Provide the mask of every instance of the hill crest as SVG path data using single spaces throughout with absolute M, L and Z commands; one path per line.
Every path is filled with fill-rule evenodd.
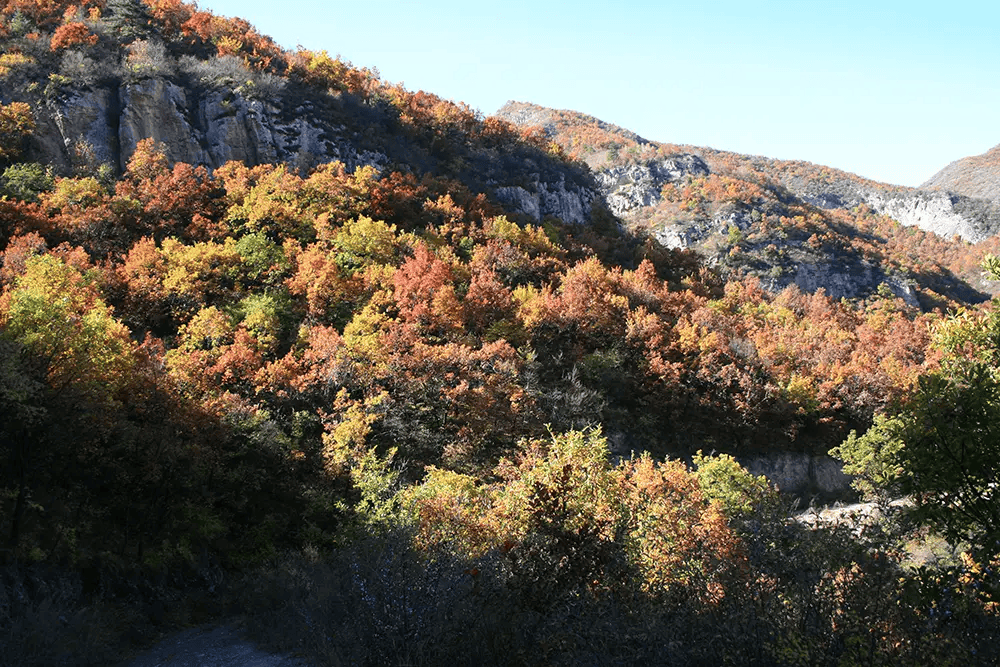
M 921 189 L 942 190 L 976 198 L 1000 200 L 1000 144 L 983 154 L 962 158 L 951 163 L 921 185 Z

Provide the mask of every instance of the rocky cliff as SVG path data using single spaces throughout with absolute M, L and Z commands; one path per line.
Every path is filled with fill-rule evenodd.
M 892 218 L 907 226 L 917 227 L 946 238 L 956 236 L 969 242 L 976 243 L 997 235 L 1000 230 L 1000 204 L 994 201 L 974 198 L 948 192 L 919 189 L 893 194 L 887 194 L 877 191 L 868 192 L 864 200 L 874 211 Z
M 354 148 L 346 127 L 323 123 L 300 107 L 287 113 L 281 101 L 247 98 L 228 90 L 200 90 L 184 87 L 165 78 L 155 77 L 117 86 L 74 90 L 51 102 L 37 114 L 40 127 L 35 136 L 35 157 L 68 170 L 74 157 L 74 147 L 86 144 L 101 162 L 110 163 L 122 171 L 140 139 L 151 138 L 164 145 L 170 160 L 215 168 L 231 159 L 249 164 L 286 163 L 303 171 L 321 162 L 339 160 L 352 169 L 361 164 L 383 165 L 388 159 L 384 154 Z
M 662 189 L 665 184 L 678 182 L 687 176 L 708 176 L 709 168 L 701 158 L 692 154 L 678 154 L 666 158 L 640 163 L 611 166 L 596 171 L 595 176 L 608 207 L 615 215 L 624 216 L 643 207 L 653 206 L 660 201 Z
M 871 216 L 886 216 L 906 226 L 919 228 L 956 244 L 978 243 L 1000 232 L 1000 202 L 952 192 L 908 188 L 873 182 L 845 172 L 813 164 L 737 154 L 710 148 L 657 143 L 588 115 L 511 101 L 497 113 L 509 122 L 537 126 L 572 155 L 590 165 L 603 203 L 633 231 L 650 235 L 666 248 L 698 250 L 709 262 L 727 271 L 758 276 L 766 288 L 777 291 L 793 285 L 808 293 L 822 288 L 834 298 L 859 298 L 887 290 L 912 306 L 933 306 L 940 295 L 962 302 L 982 302 L 995 287 L 985 284 L 975 271 L 958 276 L 929 257 L 930 266 L 919 266 L 887 247 L 911 243 L 861 231 L 860 226 L 871 225 Z M 976 259 L 964 263 L 975 267 Z
M 957 237 L 975 243 L 996 235 L 1000 230 L 1000 202 L 936 189 L 916 189 L 880 184 L 830 170 L 827 178 L 790 177 L 773 168 L 779 185 L 787 189 L 788 193 L 802 202 L 826 210 L 853 209 L 861 205 L 867 206 L 875 213 L 888 216 L 907 226 L 913 226 L 946 238 Z M 728 169 L 712 168 L 711 152 L 694 150 L 643 163 L 611 164 L 595 169 L 595 176 L 608 206 L 616 215 L 627 217 L 660 201 L 660 193 L 665 184 L 682 182 L 685 177 L 700 177 L 715 173 L 728 173 Z M 666 244 L 672 247 L 688 247 L 704 236 L 670 232 Z M 714 226 L 725 230 L 733 220 L 719 220 Z M 756 164 L 759 170 L 762 159 L 741 157 Z
M 169 160 L 215 168 L 233 159 L 249 165 L 285 163 L 303 173 L 322 162 L 341 161 L 350 171 L 359 166 L 452 174 L 475 191 L 485 192 L 511 212 L 536 222 L 552 216 L 574 224 L 586 224 L 598 192 L 584 170 L 523 146 L 493 151 L 466 141 L 460 152 L 451 147 L 431 151 L 405 134 L 389 109 L 375 108 L 342 94 L 331 99 L 305 99 L 290 92 L 266 96 L 248 86 L 199 86 L 164 75 L 70 88 L 34 108 L 37 125 L 28 156 L 65 174 L 74 170 L 83 152 L 95 163 L 111 164 L 115 171 L 122 172 L 139 141 L 150 137 L 163 145 Z

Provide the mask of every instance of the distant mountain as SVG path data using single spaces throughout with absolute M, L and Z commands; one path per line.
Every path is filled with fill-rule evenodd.
M 931 190 L 943 190 L 971 197 L 995 200 L 1000 200 L 1000 144 L 981 155 L 962 158 L 951 163 L 924 183 L 920 188 Z
M 915 189 L 875 182 L 843 171 L 806 162 L 744 155 L 711 148 L 655 142 L 585 114 L 510 101 L 497 113 L 503 120 L 520 125 L 535 125 L 572 157 L 590 165 L 608 208 L 635 232 L 646 232 L 667 247 L 696 250 L 725 271 L 758 276 L 766 287 L 774 292 L 793 284 L 808 293 L 822 287 L 833 297 L 859 298 L 885 287 L 911 304 L 932 307 L 944 301 L 978 302 L 997 289 L 982 278 L 978 265 L 982 255 L 997 244 L 996 234 L 1000 228 L 1000 203 L 931 189 Z

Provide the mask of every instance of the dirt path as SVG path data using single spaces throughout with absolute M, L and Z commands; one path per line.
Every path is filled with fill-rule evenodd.
M 291 656 L 267 653 L 259 649 L 246 637 L 236 630 L 228 627 L 215 627 L 208 626 L 188 630 L 166 639 L 122 667 L 309 667 L 305 661 Z

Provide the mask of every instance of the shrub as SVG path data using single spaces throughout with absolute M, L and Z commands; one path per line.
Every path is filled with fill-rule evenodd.
M 174 64 L 170 59 L 165 47 L 161 42 L 150 40 L 137 40 L 129 45 L 123 65 L 126 77 L 132 81 L 158 76 L 168 76 L 174 72 Z
M 4 106 L 0 105 L 0 160 L 8 160 L 19 154 L 22 150 L 25 139 L 34 132 L 36 125 L 29 105 L 22 102 L 14 102 Z
M 51 169 L 36 163 L 21 163 L 9 166 L 3 173 L 3 193 L 8 196 L 26 201 L 37 201 L 40 193 L 50 191 L 54 186 L 54 181 Z
M 63 54 L 58 74 L 66 77 L 79 84 L 86 85 L 91 85 L 99 81 L 109 79 L 117 74 L 117 66 L 109 59 L 105 58 L 95 59 L 78 50 L 68 50 Z
M 181 57 L 178 62 L 178 69 L 201 85 L 213 89 L 218 88 L 231 90 L 248 99 L 267 99 L 276 96 L 284 89 L 285 81 L 282 77 L 269 73 L 249 68 L 243 59 L 234 55 L 216 55 L 205 60 L 187 56 Z

